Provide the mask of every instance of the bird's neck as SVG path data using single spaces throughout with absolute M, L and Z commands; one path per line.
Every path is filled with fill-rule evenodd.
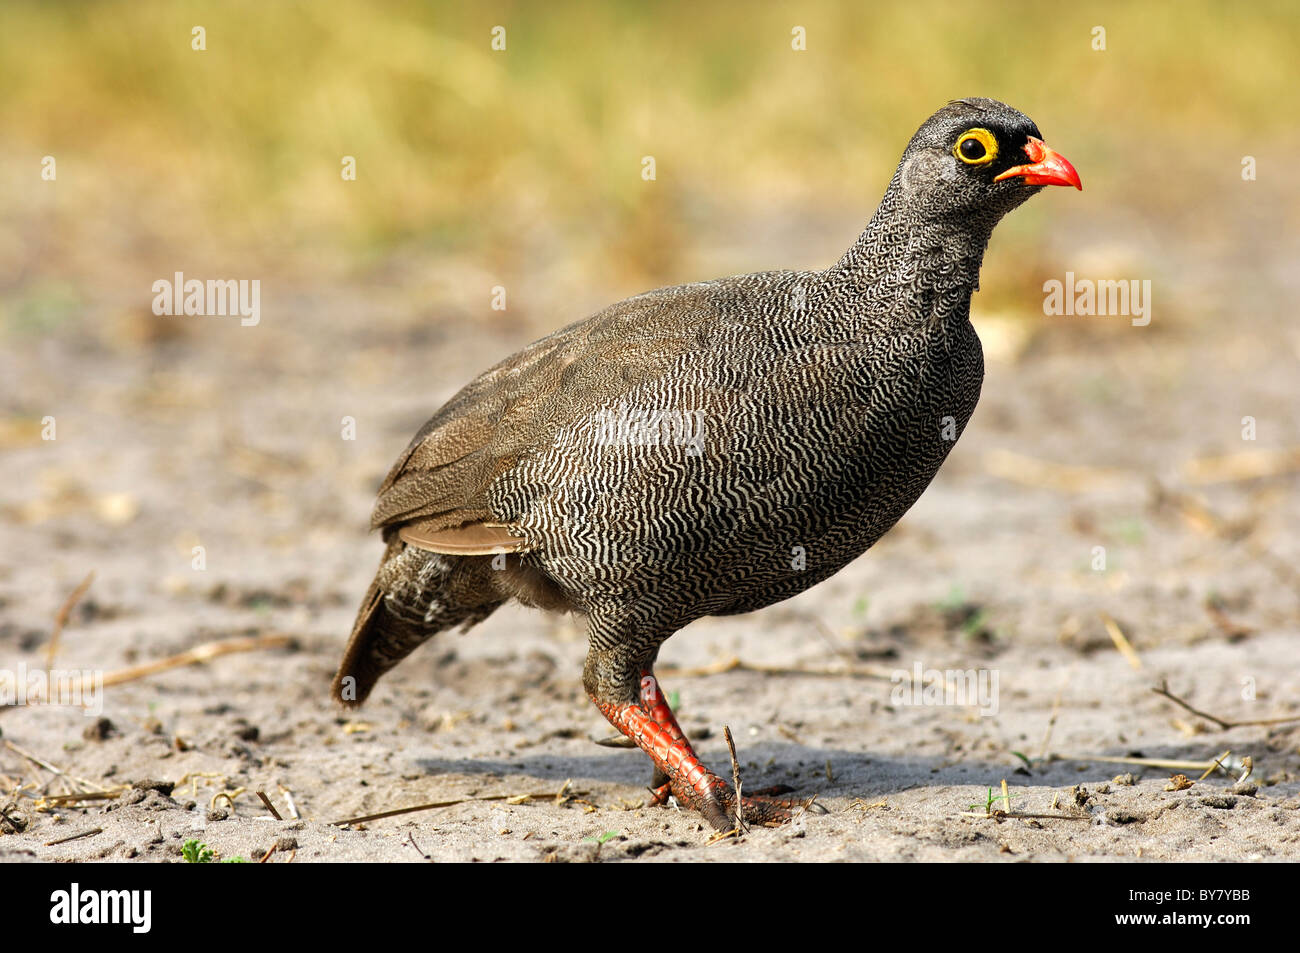
M 865 230 L 827 274 L 845 293 L 864 299 L 869 312 L 903 322 L 967 317 L 970 295 L 978 289 L 979 272 L 995 219 L 957 217 L 933 219 L 922 218 L 901 204 L 896 188 L 889 191 Z

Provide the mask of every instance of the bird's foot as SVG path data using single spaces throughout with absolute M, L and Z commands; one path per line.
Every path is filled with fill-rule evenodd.
M 742 795 L 738 818 L 734 793 L 729 785 L 702 764 L 678 724 L 654 676 L 647 672 L 641 679 L 640 704 L 607 705 L 596 700 L 597 705 L 613 725 L 650 755 L 656 767 L 656 783 L 651 789 L 651 804 L 665 804 L 671 796 L 683 805 L 699 811 L 716 830 L 725 832 L 741 825 L 775 826 L 790 820 L 795 812 L 807 806 L 804 802 L 778 799 L 775 795 L 789 793 L 787 786 L 776 786 Z
M 807 802 L 783 799 L 759 792 L 740 795 L 740 811 L 737 811 L 734 791 L 719 778 L 712 776 L 712 783 L 705 793 L 696 790 L 673 792 L 675 797 L 699 811 L 718 832 L 755 826 L 777 827 L 792 820 L 796 814 L 808 806 Z M 785 786 L 775 786 L 774 790 L 786 794 Z
M 650 804 L 654 806 L 664 805 L 668 803 L 669 798 L 674 796 L 671 783 L 665 780 L 660 772 L 656 771 L 655 781 L 660 783 L 653 783 L 649 789 L 651 794 Z M 793 793 L 795 789 L 787 785 L 777 784 L 753 790 L 747 795 L 742 795 L 742 807 L 745 800 L 750 797 L 770 800 L 784 794 Z
M 789 793 L 792 789 L 782 784 L 756 790 L 741 797 L 741 813 L 737 816 L 733 791 L 720 779 L 713 776 L 709 791 L 701 792 L 695 790 L 675 792 L 671 782 L 650 789 L 650 805 L 667 805 L 670 798 L 700 812 L 716 830 L 725 832 L 741 825 L 778 826 L 792 819 L 796 812 L 808 807 L 806 802 L 780 799 L 775 795 Z

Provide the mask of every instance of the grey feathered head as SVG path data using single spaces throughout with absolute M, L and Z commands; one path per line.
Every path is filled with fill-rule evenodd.
M 1000 218 L 1047 185 L 1067 185 L 1082 189 L 1078 174 L 1067 160 L 1043 143 L 1038 126 L 1024 114 L 1003 103 L 988 98 L 969 98 L 951 102 L 936 112 L 917 131 L 904 152 L 893 185 L 903 191 L 909 206 L 927 217 L 940 218 L 958 215 Z

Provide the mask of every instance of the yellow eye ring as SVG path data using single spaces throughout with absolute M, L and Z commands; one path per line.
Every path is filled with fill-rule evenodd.
M 998 146 L 996 138 L 989 130 L 982 128 L 972 128 L 961 135 L 954 146 L 953 153 L 958 160 L 967 165 L 984 165 L 992 162 L 998 155 Z

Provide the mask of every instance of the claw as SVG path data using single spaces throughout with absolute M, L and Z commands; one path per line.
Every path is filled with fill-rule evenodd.
M 637 747 L 636 743 L 633 739 L 620 735 L 614 735 L 604 738 L 599 738 L 591 737 L 591 739 L 596 745 L 613 748 L 633 749 Z

